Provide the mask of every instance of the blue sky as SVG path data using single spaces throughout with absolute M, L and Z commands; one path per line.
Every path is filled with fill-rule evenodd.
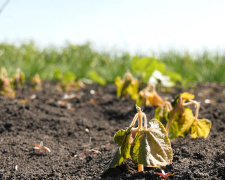
M 173 48 L 180 50 L 200 51 L 204 49 L 213 50 L 225 50 L 225 27 L 224 23 L 225 15 L 225 0 L 160 0 L 156 1 L 150 0 L 71 0 L 64 1 L 60 0 L 11 0 L 0 15 L 0 42 L 5 42 L 16 43 L 32 39 L 40 46 L 54 45 L 61 46 L 67 41 L 75 44 L 79 44 L 88 41 L 92 42 L 97 48 L 114 48 L 136 52 L 146 52 L 150 50 L 159 51 Z M 5 2 L 5 0 L 0 0 L 0 8 Z

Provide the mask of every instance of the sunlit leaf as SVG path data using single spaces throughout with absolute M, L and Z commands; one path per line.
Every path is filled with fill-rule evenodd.
M 173 119 L 169 129 L 168 137 L 171 139 L 173 139 L 177 137 L 179 133 L 178 123 L 177 120 L 179 119 L 178 116 L 180 114 L 176 113 Z M 164 108 L 163 115 L 164 116 L 160 116 L 160 113 L 161 109 L 160 107 L 156 108 L 155 113 L 155 119 L 159 120 L 164 126 L 165 128 L 169 120 L 169 117 L 171 116 L 173 109 L 171 112 L 167 112 L 166 108 Z
M 14 90 L 10 88 L 6 87 L 7 88 L 2 89 L 0 92 L 1 95 L 11 98 L 15 98 L 16 97 L 16 93 L 15 90 Z
M 144 103 L 144 99 L 141 97 L 142 96 L 138 94 L 136 101 L 136 105 L 139 106 L 140 106 Z
M 35 89 L 41 89 L 42 83 L 42 81 L 39 75 L 37 74 L 35 74 L 31 79 L 32 84 L 32 88 Z
M 181 82 L 182 80 L 182 76 L 179 74 L 175 72 L 165 72 L 165 74 L 169 76 L 172 82 L 177 82 L 177 81 Z
M 55 71 L 54 69 L 53 75 L 53 79 L 58 81 L 62 79 L 63 75 L 62 76 L 62 71 L 60 69 L 56 69 Z
M 163 115 L 164 116 L 160 116 L 161 108 L 159 107 L 155 109 L 155 119 L 159 120 L 164 126 L 165 127 L 168 121 L 168 112 L 167 114 L 166 108 L 164 108 Z
M 115 153 L 114 157 L 113 158 L 107 166 L 105 170 L 105 171 L 109 169 L 110 168 L 116 167 L 117 166 L 123 162 L 125 160 L 126 160 L 121 154 L 121 148 L 119 147 Z
M 76 77 L 74 73 L 72 72 L 67 72 L 63 75 L 62 80 L 63 81 L 67 82 L 71 82 L 75 81 Z
M 163 73 L 165 70 L 165 64 L 161 62 L 158 62 L 158 60 L 152 57 L 138 58 L 140 57 L 134 57 L 131 62 L 131 67 L 134 72 L 141 75 L 142 80 L 145 82 L 147 82 L 149 78 L 155 70 L 157 70 Z
M 139 164 L 143 164 L 144 166 L 151 167 L 157 167 L 166 166 L 166 165 L 171 163 L 173 155 L 172 154 L 172 150 L 170 142 L 168 138 L 164 127 L 158 120 L 154 119 L 150 121 L 150 123 L 151 127 L 149 129 L 140 131 L 137 133 L 134 142 L 134 146 L 131 147 L 131 156 L 133 160 Z
M 122 146 L 126 138 L 130 133 L 131 131 L 131 127 L 126 130 L 123 130 L 123 129 L 116 132 L 116 134 L 114 136 L 114 141 L 117 145 Z
M 193 94 L 186 92 L 183 93 L 179 95 L 181 95 L 183 99 L 194 99 L 195 97 Z
M 194 117 L 191 109 L 189 108 L 185 108 L 184 111 L 184 115 L 182 116 L 180 115 L 178 123 L 179 131 L 179 136 L 181 136 L 185 137 L 188 133 L 188 132 L 194 121 L 194 118 L 196 117 Z
M 114 136 L 114 142 L 120 146 L 117 150 L 114 156 L 114 157 L 108 165 L 106 169 L 111 168 L 117 166 L 123 162 L 125 160 L 129 158 L 130 158 L 130 149 L 131 145 L 129 143 L 129 138 L 131 131 L 132 126 L 126 130 L 119 130 Z
M 99 75 L 94 71 L 89 71 L 89 73 L 88 73 L 90 77 L 90 78 L 92 81 L 102 85 L 106 85 L 106 82 L 104 78 Z
M 209 134 L 211 126 L 211 121 L 210 121 L 206 119 L 198 119 L 200 120 L 195 120 L 190 128 L 189 134 L 190 134 L 192 138 L 203 137 L 205 137 L 206 138 Z
M 138 96 L 138 88 L 139 84 L 138 80 L 133 78 L 134 79 L 131 79 L 125 78 L 125 80 L 121 80 L 120 76 L 119 78 L 118 76 L 115 80 L 115 84 L 117 87 L 117 95 L 118 97 L 122 97 L 123 96 L 128 97 L 129 94 L 131 98 L 131 99 L 136 100 Z
M 115 83 L 115 84 L 117 88 L 117 97 L 119 97 L 120 98 L 122 94 L 121 94 L 124 82 L 123 82 L 119 76 L 117 78 L 116 76 Z
M 138 93 L 138 89 L 139 83 L 137 79 L 135 79 L 135 80 L 131 82 L 129 86 L 127 88 L 127 93 L 130 94 L 132 100 L 133 98 L 133 100 L 137 99 Z
M 182 97 L 182 102 L 184 102 L 188 99 L 194 99 L 195 96 L 194 95 L 187 92 L 183 92 L 185 93 L 182 93 L 176 96 L 171 104 L 172 104 L 173 108 L 177 107 L 180 96 Z

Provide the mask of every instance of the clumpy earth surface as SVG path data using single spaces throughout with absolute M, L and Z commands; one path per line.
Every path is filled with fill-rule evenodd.
M 145 168 L 144 172 L 138 173 L 136 163 L 129 159 L 125 161 L 117 167 L 109 170 L 105 173 L 102 173 L 112 158 L 117 148 L 113 141 L 114 134 L 120 129 L 125 129 L 129 126 L 136 112 L 135 105 L 135 101 L 116 98 L 116 88 L 112 83 L 106 86 L 90 85 L 76 92 L 76 97 L 65 102 L 64 97 L 65 92 L 56 92 L 54 83 L 46 82 L 43 86 L 42 90 L 36 91 L 32 90 L 28 84 L 18 91 L 16 99 L 11 99 L 0 95 L 0 179 L 76 179 L 80 180 L 93 179 L 103 179 L 107 180 L 120 179 L 161 179 L 163 178 L 153 173 L 162 171 L 158 168 Z M 189 137 L 184 138 L 179 137 L 171 141 L 174 156 L 172 164 L 163 168 L 165 172 L 178 173 L 168 178 L 171 179 L 225 179 L 225 86 L 223 85 L 205 83 L 196 85 L 196 87 L 186 90 L 173 88 L 167 91 L 158 91 L 160 95 L 164 98 L 172 99 L 176 94 L 186 91 L 195 94 L 195 99 L 201 103 L 199 118 L 205 118 L 211 120 L 212 124 L 211 131 L 209 137 L 193 139 Z M 33 148 L 34 144 L 38 144 L 43 141 L 44 145 L 52 151 L 48 152 L 42 150 L 40 154 Z M 154 107 L 143 108 L 149 121 L 154 117 Z M 27 102 L 23 100 L 29 99 L 33 94 L 35 98 Z M 67 106 L 63 105 L 67 102 Z

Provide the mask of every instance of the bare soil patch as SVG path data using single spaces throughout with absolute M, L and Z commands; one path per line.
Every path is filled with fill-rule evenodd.
M 72 104 L 72 111 L 60 105 L 56 102 L 63 99 L 64 92 L 56 92 L 54 83 L 45 82 L 41 91 L 33 91 L 28 85 L 22 89 L 17 91 L 17 96 L 16 100 L 0 96 L 0 179 L 78 179 L 82 180 L 91 179 L 161 179 L 161 177 L 154 175 L 154 171 L 161 172 L 159 168 L 145 168 L 145 172 L 137 173 L 137 164 L 128 159 L 119 166 L 110 170 L 102 176 L 102 173 L 106 166 L 112 158 L 117 147 L 113 141 L 113 137 L 117 130 L 127 128 L 136 112 L 134 101 L 116 98 L 116 87 L 112 84 L 105 86 L 90 85 L 78 92 L 79 97 L 67 101 Z M 172 164 L 164 168 L 165 172 L 179 172 L 174 176 L 169 179 L 225 179 L 225 86 L 216 84 L 198 84 L 195 88 L 189 90 L 189 92 L 194 93 L 197 100 L 201 102 L 199 118 L 205 118 L 212 121 L 212 126 L 210 134 L 208 138 L 191 139 L 190 137 L 184 138 L 179 137 L 171 141 L 174 155 Z M 45 152 L 39 154 L 33 148 L 35 144 L 39 144 L 42 140 L 45 146 L 51 149 L 51 153 Z M 80 159 L 79 156 L 83 151 L 85 147 L 100 151 L 100 153 L 93 155 L 87 154 L 86 158 Z M 158 91 L 164 97 L 172 98 L 176 94 L 183 92 L 183 89 L 173 89 L 168 93 Z M 149 120 L 154 117 L 154 107 L 149 107 L 144 109 L 148 119 Z M 36 98 L 27 103 L 19 104 L 18 100 L 28 98 L 35 93 Z M 95 90 L 96 94 L 91 94 L 89 90 Z M 205 103 L 205 99 L 211 100 L 211 103 Z

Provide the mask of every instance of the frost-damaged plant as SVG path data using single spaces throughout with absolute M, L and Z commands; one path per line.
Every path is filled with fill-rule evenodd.
M 39 75 L 37 74 L 35 74 L 31 79 L 32 88 L 35 90 L 41 90 L 42 86 L 42 81 Z
M 16 93 L 11 87 L 11 80 L 8 76 L 7 71 L 3 66 L 0 71 L 0 94 L 2 94 L 4 96 L 11 97 L 9 98 L 14 98 L 16 97 Z
M 175 138 L 179 136 L 186 137 L 189 133 L 192 138 L 203 137 L 207 137 L 210 131 L 211 125 L 211 121 L 210 121 L 206 119 L 198 119 L 198 116 L 200 107 L 200 103 L 194 100 L 194 95 L 186 92 L 178 95 L 175 99 L 172 104 L 173 110 L 168 113 L 166 111 L 164 107 L 163 111 L 163 115 L 161 114 L 162 110 L 161 108 L 156 108 L 155 118 L 159 119 L 166 128 L 166 132 L 167 132 L 170 139 Z M 194 116 L 191 109 L 186 106 L 195 105 L 196 109 L 195 111 L 195 115 Z
M 43 147 L 43 142 L 41 141 L 39 145 L 37 144 L 34 145 L 34 149 L 37 149 L 39 154 L 40 154 L 42 149 L 46 151 L 51 152 L 49 148 L 44 146 Z
M 134 78 L 130 72 L 128 72 L 124 74 L 123 79 L 119 78 L 121 77 L 116 77 L 115 82 L 116 87 L 117 85 L 117 95 L 120 99 L 123 96 L 125 96 L 125 98 L 131 97 L 131 99 L 136 100 L 138 92 L 138 88 L 139 84 L 138 79 Z
M 25 80 L 25 74 L 18 68 L 16 71 L 16 73 L 14 77 L 12 77 L 12 86 L 15 88 L 22 88 L 23 84 L 24 86 Z
M 153 106 L 160 107 L 161 109 L 160 113 L 161 117 L 163 115 L 163 111 L 164 107 L 166 108 L 167 112 L 169 112 L 173 109 L 170 102 L 167 101 L 162 98 L 157 92 L 154 84 L 148 84 L 148 86 L 144 89 L 139 92 L 139 96 L 136 101 L 136 104 L 140 106 L 140 105 L 144 104 L 144 106 L 149 106 L 151 104 Z
M 145 113 L 142 112 L 140 107 L 136 106 L 138 112 L 137 112 L 132 121 L 129 127 L 125 130 L 120 130 L 115 134 L 114 138 L 114 142 L 119 145 L 119 147 L 116 152 L 114 157 L 108 165 L 106 169 L 118 166 L 120 164 L 126 159 L 131 158 L 138 164 L 138 172 L 143 171 L 143 166 L 150 167 L 158 167 L 165 166 L 172 163 L 172 158 L 173 158 L 171 145 L 169 138 L 168 139 L 164 126 L 157 120 L 153 118 L 150 122 L 150 127 L 147 127 L 147 119 Z M 134 125 L 138 118 L 138 127 L 135 128 Z M 144 127 L 143 124 L 143 119 L 144 121 Z

